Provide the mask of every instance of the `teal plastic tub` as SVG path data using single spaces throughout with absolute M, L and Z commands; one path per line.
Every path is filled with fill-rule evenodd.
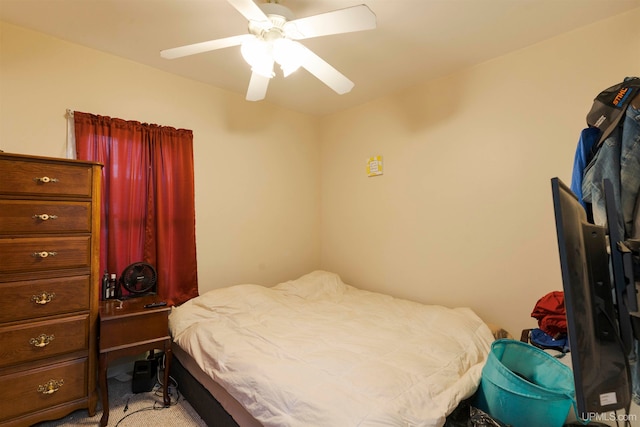
M 542 350 L 523 342 L 509 339 L 502 339 L 494 342 L 483 370 L 480 386 L 476 398 L 475 405 L 499 421 L 517 427 L 562 427 L 575 400 L 573 373 L 570 368 Z

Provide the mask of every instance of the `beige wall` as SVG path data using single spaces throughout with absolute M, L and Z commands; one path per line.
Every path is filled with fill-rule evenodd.
M 318 119 L 265 104 L 248 104 L 241 95 L 233 94 L 132 62 L 14 26 L 0 23 L 0 149 L 8 152 L 61 157 L 65 155 L 66 128 L 65 113 L 67 109 L 190 129 L 194 132 L 197 240 L 200 292 L 231 283 L 247 282 L 272 284 L 302 274 L 319 266 L 319 164 Z
M 577 138 L 594 95 L 628 75 L 640 75 L 640 9 L 602 22 L 389 97 L 321 119 L 289 111 L 264 103 L 246 103 L 243 97 L 0 22 L 0 150 L 61 157 L 65 151 L 65 108 L 192 129 L 195 143 L 198 258 L 201 290 L 242 282 L 272 284 L 320 267 L 341 274 L 347 283 L 425 302 L 471 306 L 486 320 L 502 324 L 514 332 L 536 324 L 528 317 L 537 299 L 549 291 L 561 288 L 549 179 L 555 175 L 569 182 Z M 365 176 L 365 158 L 379 154 L 384 156 L 384 176 L 373 178 Z
M 549 291 L 562 289 L 549 178 L 557 176 L 570 184 L 574 152 L 592 100 L 599 91 L 622 80 L 627 75 L 640 75 L 640 9 L 550 40 L 447 77 L 324 119 L 322 129 L 322 267 L 339 273 L 348 283 L 426 302 L 471 306 L 486 320 L 504 325 L 517 336 L 522 328 L 537 325 L 529 316 L 537 300 Z M 365 172 L 365 159 L 374 155 L 383 155 L 384 175 L 368 179 Z

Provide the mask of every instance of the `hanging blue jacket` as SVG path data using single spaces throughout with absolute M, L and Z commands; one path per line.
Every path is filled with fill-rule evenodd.
M 593 127 L 589 127 L 582 130 L 575 153 L 571 185 L 570 187 L 573 192 L 578 198 L 581 204 L 586 207 L 586 205 L 582 197 L 582 188 L 584 171 L 591 157 L 592 151 L 594 146 L 598 140 L 600 133 L 600 129 Z
M 618 227 L 621 235 L 627 237 L 633 234 L 634 220 L 636 203 L 640 192 L 640 109 L 629 105 L 626 110 L 624 119 L 618 127 L 604 141 L 585 170 L 583 176 L 582 197 L 585 202 L 591 203 L 594 222 L 599 225 L 607 225 L 604 198 L 604 180 L 609 179 L 613 185 L 616 205 L 621 207 L 618 222 Z

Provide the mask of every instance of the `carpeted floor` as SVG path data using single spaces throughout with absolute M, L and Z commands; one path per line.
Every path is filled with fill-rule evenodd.
M 187 426 L 206 427 L 205 423 L 197 414 L 188 402 L 181 397 L 178 390 L 170 385 L 171 407 L 164 408 L 162 402 L 162 390 L 157 386 L 158 390 L 144 393 L 131 393 L 131 381 L 120 381 L 115 378 L 110 378 L 108 383 L 110 408 L 108 427 L 129 427 L 134 426 L 138 427 Z M 89 417 L 86 409 L 76 411 L 61 419 L 36 424 L 37 427 L 43 427 L 98 426 L 102 413 L 101 404 L 99 403 L 95 417 Z

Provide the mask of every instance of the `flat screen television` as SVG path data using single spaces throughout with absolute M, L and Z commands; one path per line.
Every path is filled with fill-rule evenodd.
M 616 288 L 613 284 L 607 240 L 607 227 L 595 225 L 588 222 L 585 210 L 571 190 L 559 178 L 553 178 L 551 182 L 566 312 L 571 361 L 573 370 L 578 414 L 582 419 L 592 420 L 596 414 L 622 409 L 628 410 L 631 402 L 631 382 L 627 348 L 621 337 L 620 318 L 628 315 L 619 310 Z

